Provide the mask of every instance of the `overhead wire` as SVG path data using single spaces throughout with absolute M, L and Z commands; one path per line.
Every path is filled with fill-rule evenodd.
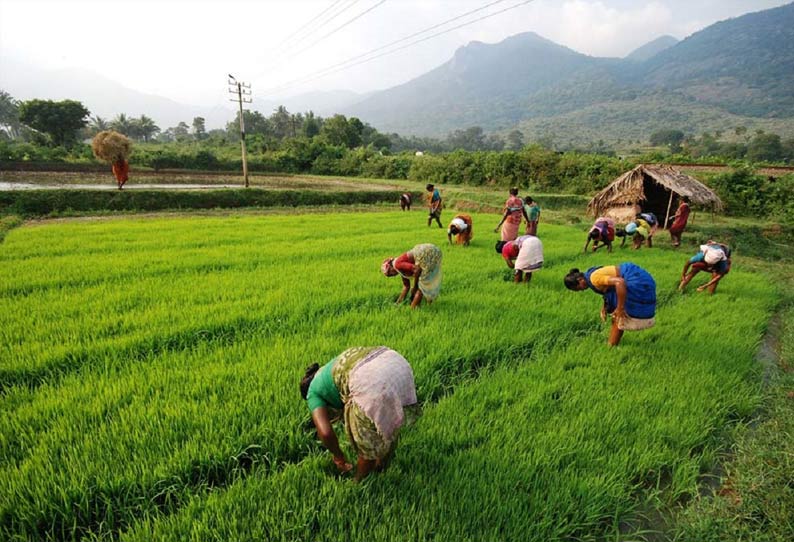
M 273 54 L 281 48 L 287 45 L 291 39 L 300 34 L 305 29 L 306 29 L 328 12 L 332 10 L 336 6 L 346 0 L 335 0 L 331 5 L 286 37 L 272 49 Z M 326 23 L 321 23 L 320 28 Z
M 469 21 L 414 41 L 402 46 L 356 62 L 350 63 L 354 60 L 371 55 L 375 52 L 385 49 L 391 46 L 445 25 L 504 1 L 506 0 L 497 0 L 486 5 L 443 22 L 432 26 L 428 28 L 380 47 L 324 69 L 315 74 L 296 79 L 257 94 L 261 96 L 271 95 L 276 92 L 281 91 L 299 84 L 309 82 L 380 58 L 392 54 L 450 32 L 534 2 L 536 0 L 526 0 L 492 13 L 487 14 Z

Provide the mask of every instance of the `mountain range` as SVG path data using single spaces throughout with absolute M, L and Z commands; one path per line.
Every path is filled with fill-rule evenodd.
M 383 132 L 395 132 L 405 135 L 443 136 L 454 130 L 476 126 L 503 133 L 520 128 L 526 140 L 547 139 L 561 146 L 585 146 L 599 140 L 610 142 L 646 141 L 650 133 L 661 128 L 677 128 L 689 133 L 720 130 L 726 133 L 741 125 L 750 130 L 762 129 L 794 138 L 794 3 L 716 23 L 680 41 L 670 36 L 658 37 L 623 58 L 602 58 L 585 55 L 529 32 L 515 35 L 495 44 L 472 42 L 458 49 L 449 61 L 402 85 L 363 96 L 349 91 L 317 92 L 280 100 L 264 100 L 255 96 L 254 109 L 267 115 L 280 104 L 293 112 L 312 110 L 323 117 L 339 113 L 358 117 Z M 153 118 L 162 129 L 203 116 L 208 128 L 224 127 L 235 115 L 232 103 L 211 107 L 185 105 L 166 98 L 137 92 L 96 74 L 77 70 L 43 71 L 4 58 L 0 60 L 0 88 L 18 99 L 78 99 L 95 115 L 111 118 L 122 112 L 132 117 L 144 114 Z
M 591 57 L 551 42 L 534 33 L 519 34 L 494 45 L 473 42 L 457 50 L 451 60 L 410 82 L 375 94 L 343 111 L 359 117 L 381 130 L 437 136 L 462 127 L 478 125 L 491 132 L 519 128 L 531 137 L 551 136 L 566 141 L 627 138 L 647 138 L 650 130 L 666 127 L 696 133 L 715 129 L 728 130 L 740 125 L 771 130 L 794 137 L 794 4 L 790 4 L 716 23 L 680 41 L 670 37 L 656 39 L 622 59 Z

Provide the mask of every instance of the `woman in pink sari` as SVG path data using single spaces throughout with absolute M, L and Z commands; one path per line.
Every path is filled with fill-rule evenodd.
M 689 201 L 687 197 L 683 195 L 679 206 L 675 214 L 671 219 L 671 223 L 669 227 L 669 231 L 674 248 L 680 246 L 682 234 L 687 224 L 690 211 Z
M 529 222 L 524 206 L 524 202 L 518 197 L 518 188 L 514 187 L 509 190 L 510 196 L 505 204 L 505 209 L 501 220 L 493 232 L 498 232 L 501 226 L 501 241 L 514 241 L 518 236 L 518 231 L 523 218 Z

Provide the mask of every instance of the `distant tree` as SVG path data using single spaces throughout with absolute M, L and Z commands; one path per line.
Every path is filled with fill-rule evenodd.
M 205 125 L 205 118 L 201 117 L 194 117 L 192 122 L 193 134 L 196 140 L 202 140 L 207 138 L 207 135 Z
M 19 109 L 19 104 L 11 95 L 4 91 L 0 90 L 0 131 L 5 132 L 10 138 L 15 139 L 19 136 L 20 132 Z
M 496 134 L 489 134 L 486 139 L 484 143 L 484 149 L 486 150 L 499 151 L 503 150 L 505 146 L 505 142 L 503 138 Z
M 110 128 L 110 124 L 103 118 L 97 115 L 90 118 L 88 126 L 89 132 L 93 135 L 99 132 L 107 130 Z
M 269 120 L 263 116 L 259 111 L 244 111 L 243 116 L 246 134 L 260 134 L 268 136 L 272 136 L 273 132 Z M 239 113 L 237 113 L 234 120 L 226 124 L 226 129 L 229 139 L 233 141 L 239 141 L 240 130 L 239 119 Z
M 679 148 L 684 139 L 685 135 L 681 130 L 673 129 L 662 129 L 652 133 L 649 140 L 650 144 L 654 146 L 660 146 L 664 145 L 669 146 L 671 150 Z
M 78 131 L 86 126 L 88 117 L 90 112 L 80 102 L 72 100 L 53 101 L 36 99 L 24 102 L 19 106 L 19 120 L 24 124 L 38 131 L 49 135 L 54 144 L 67 146 L 73 144 L 77 138 Z
M 456 130 L 447 136 L 447 143 L 451 150 L 464 150 L 471 151 L 482 150 L 486 148 L 486 143 L 483 129 L 479 126 L 475 126 L 462 130 Z
M 140 117 L 131 121 L 131 125 L 135 137 L 144 141 L 150 141 L 161 129 L 155 124 L 154 120 L 142 114 Z
M 292 135 L 292 129 L 291 116 L 287 109 L 282 105 L 277 108 L 269 118 L 271 129 L 272 127 L 272 135 L 279 139 L 283 139 Z
M 175 140 L 179 142 L 190 140 L 189 127 L 185 122 L 179 122 L 177 126 L 172 129 Z
M 367 124 L 365 124 L 362 130 L 362 146 L 371 146 L 378 150 L 383 150 L 390 149 L 392 145 L 390 138 L 387 135 L 379 133 L 376 129 Z
M 301 129 L 303 135 L 308 138 L 312 138 L 316 136 L 320 133 L 322 125 L 322 118 L 316 117 L 313 111 L 308 111 L 304 117 Z
M 522 132 L 518 130 L 513 130 L 508 134 L 507 139 L 506 148 L 509 150 L 521 150 L 524 146 L 524 137 Z
M 119 113 L 110 123 L 110 128 L 113 130 L 128 136 L 132 136 L 132 129 L 131 120 L 123 113 Z
M 338 114 L 324 121 L 320 134 L 330 145 L 340 146 L 344 146 L 348 148 L 354 148 L 361 145 L 362 139 L 363 124 L 358 118 L 351 118 L 349 121 L 344 115 Z
M 779 135 L 775 134 L 769 134 L 760 132 L 749 142 L 747 152 L 747 159 L 754 161 L 776 161 L 783 160 L 784 156 L 783 146 Z
M 782 142 L 782 148 L 783 160 L 790 163 L 794 163 L 794 138 L 790 138 Z

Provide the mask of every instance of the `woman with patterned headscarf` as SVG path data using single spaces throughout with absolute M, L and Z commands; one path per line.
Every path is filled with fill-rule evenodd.
M 439 294 L 442 278 L 441 268 L 442 252 L 438 247 L 430 243 L 417 245 L 410 250 L 396 258 L 386 258 L 381 267 L 381 271 L 387 277 L 398 276 L 402 277 L 403 289 L 397 300 L 397 304 L 402 303 L 410 289 L 411 299 L 411 308 L 417 308 L 424 297 L 430 305 Z M 413 277 L 413 289 L 410 281 Z
M 332 454 L 334 463 L 340 472 L 348 472 L 353 469 L 341 449 L 331 421 L 336 413 L 342 411 L 346 433 L 357 456 L 356 480 L 361 480 L 374 469 L 381 470 L 386 467 L 396 445 L 401 427 L 422 414 L 417 399 L 413 373 L 408 361 L 397 352 L 384 346 L 374 347 L 355 347 L 347 349 L 322 367 L 316 363 L 308 367 L 300 383 L 301 395 L 307 402 L 319 439 Z

